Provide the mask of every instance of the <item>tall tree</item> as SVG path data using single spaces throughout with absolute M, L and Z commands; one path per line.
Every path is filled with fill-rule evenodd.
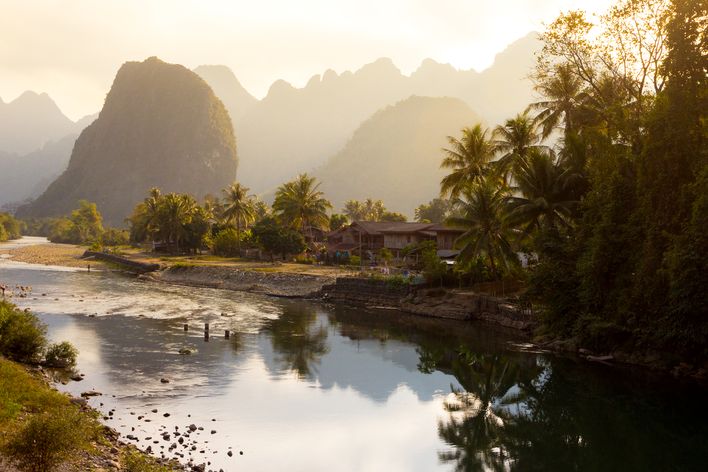
M 503 272 L 512 268 L 518 261 L 510 242 L 511 230 L 505 219 L 505 210 L 508 193 L 506 188 L 500 184 L 498 180 L 488 178 L 469 185 L 461 190 L 462 196 L 454 201 L 462 216 L 449 218 L 448 222 L 452 225 L 465 228 L 465 232 L 459 237 L 456 244 L 462 248 L 458 258 L 463 264 L 471 263 L 478 259 L 483 259 L 488 262 L 492 275 L 496 278 Z
M 324 198 L 323 192 L 318 190 L 320 185 L 314 177 L 310 177 L 306 173 L 300 175 L 294 180 L 281 185 L 276 192 L 273 209 L 284 223 L 299 231 L 303 232 L 309 227 L 328 228 L 329 220 L 327 213 L 332 207 L 331 203 Z
M 256 210 L 253 199 L 248 193 L 249 189 L 236 181 L 229 187 L 223 190 L 224 195 L 224 204 L 222 212 L 222 216 L 227 224 L 234 224 L 236 230 L 237 240 L 237 245 L 239 256 L 241 255 L 241 232 L 242 228 L 247 228 L 249 224 L 253 223 L 256 218 Z
M 542 138 L 548 138 L 560 125 L 566 138 L 576 133 L 576 123 L 585 95 L 583 84 L 569 65 L 560 63 L 549 69 L 544 69 L 534 74 L 535 88 L 542 96 L 543 100 L 534 103 L 529 106 L 529 110 L 534 110 L 538 112 L 534 119 L 542 130 Z
M 448 136 L 449 148 L 444 148 L 443 151 L 445 156 L 440 167 L 452 171 L 441 180 L 441 197 L 449 196 L 454 199 L 458 197 L 467 186 L 482 179 L 487 172 L 489 163 L 494 157 L 496 149 L 489 137 L 488 131 L 478 124 L 473 127 L 462 129 L 462 137 L 458 139 L 454 137 Z
M 512 224 L 525 226 L 527 232 L 540 227 L 547 228 L 568 225 L 578 204 L 575 192 L 576 175 L 556 163 L 551 151 L 534 150 L 529 153 L 527 160 L 519 164 L 515 176 L 516 184 L 513 188 L 516 194 L 508 199 L 511 208 L 508 218 Z
M 451 209 L 450 201 L 446 199 L 436 198 L 425 204 L 419 205 L 415 210 L 415 220 L 419 222 L 442 223 L 449 216 Z
M 541 137 L 537 131 L 537 123 L 526 111 L 513 118 L 508 120 L 502 125 L 497 126 L 494 131 L 494 135 L 495 139 L 494 143 L 498 152 L 503 153 L 495 163 L 502 174 L 506 175 L 510 173 L 513 175 L 518 169 L 521 164 L 527 161 L 529 151 L 539 147 Z

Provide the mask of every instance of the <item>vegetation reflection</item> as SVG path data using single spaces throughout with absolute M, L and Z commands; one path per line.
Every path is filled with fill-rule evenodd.
M 326 327 L 321 325 L 315 326 L 317 319 L 316 311 L 312 308 L 300 305 L 285 305 L 281 315 L 276 319 L 270 320 L 263 329 L 270 337 L 273 348 L 279 355 L 278 360 L 283 370 L 295 372 L 300 379 L 311 378 L 316 371 L 316 366 L 320 360 L 329 350 L 327 342 L 328 333 Z

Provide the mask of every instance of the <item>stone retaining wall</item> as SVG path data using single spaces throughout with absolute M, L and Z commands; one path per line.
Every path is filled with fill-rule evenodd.
M 534 325 L 533 316 L 502 299 L 481 294 L 451 291 L 433 288 L 418 288 L 407 286 L 394 285 L 384 280 L 346 277 L 337 279 L 334 284 L 327 285 L 322 288 L 322 298 L 334 301 L 362 305 L 373 308 L 393 308 L 416 315 L 459 320 L 472 320 L 477 319 L 520 330 L 530 330 Z

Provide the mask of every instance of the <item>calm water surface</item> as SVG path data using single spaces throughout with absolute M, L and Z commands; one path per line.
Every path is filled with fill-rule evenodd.
M 93 388 L 105 394 L 90 401 L 109 418 L 105 422 L 157 454 L 203 463 L 213 470 L 289 471 L 578 470 L 669 471 L 708 470 L 708 394 L 701 386 L 526 351 L 517 339 L 481 325 L 440 323 L 391 311 L 369 311 L 225 291 L 160 285 L 113 274 L 65 270 L 0 261 L 0 282 L 33 286 L 32 296 L 14 301 L 37 312 L 48 326 L 51 339 L 72 341 L 80 350 L 79 368 L 86 380 L 58 386 L 75 395 Z M 205 343 L 202 329 L 207 321 L 213 336 Z M 184 438 L 190 424 L 203 428 Z M 195 350 L 192 355 L 178 355 L 181 347 Z M 231 340 L 224 339 L 223 329 L 232 330 Z

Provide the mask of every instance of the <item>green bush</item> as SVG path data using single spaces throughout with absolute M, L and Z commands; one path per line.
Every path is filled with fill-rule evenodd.
M 361 264 L 361 260 L 360 256 L 355 255 L 351 255 L 349 259 L 349 265 L 356 266 L 360 266 Z
M 23 470 L 34 472 L 45 472 L 53 470 L 62 462 L 75 452 L 86 447 L 91 439 L 97 436 L 97 426 L 84 414 L 72 407 L 62 409 L 34 415 L 3 445 L 3 452 L 18 463 Z
M 0 354 L 10 359 L 21 362 L 32 363 L 40 360 L 46 343 L 45 333 L 46 329 L 35 315 L 27 311 L 20 310 L 4 300 L 0 305 Z
M 227 228 L 218 232 L 218 234 L 213 238 L 212 247 L 212 251 L 214 255 L 229 257 L 234 257 L 239 255 L 239 239 L 236 230 L 232 228 Z
M 130 241 L 130 235 L 129 231 L 112 228 L 107 228 L 104 232 L 102 236 L 102 242 L 104 246 L 119 246 L 128 245 Z
M 11 215 L 7 213 L 0 213 L 0 241 L 4 241 L 10 239 L 17 239 L 21 237 L 23 224 L 18 220 Z
M 76 366 L 76 361 L 78 354 L 78 350 L 70 343 L 65 341 L 60 343 L 56 343 L 49 346 L 45 355 L 45 366 L 57 368 L 68 368 Z
M 144 454 L 142 454 L 137 451 L 131 450 L 123 455 L 122 460 L 123 470 L 127 472 L 169 472 L 171 468 L 157 464 L 154 459 Z

